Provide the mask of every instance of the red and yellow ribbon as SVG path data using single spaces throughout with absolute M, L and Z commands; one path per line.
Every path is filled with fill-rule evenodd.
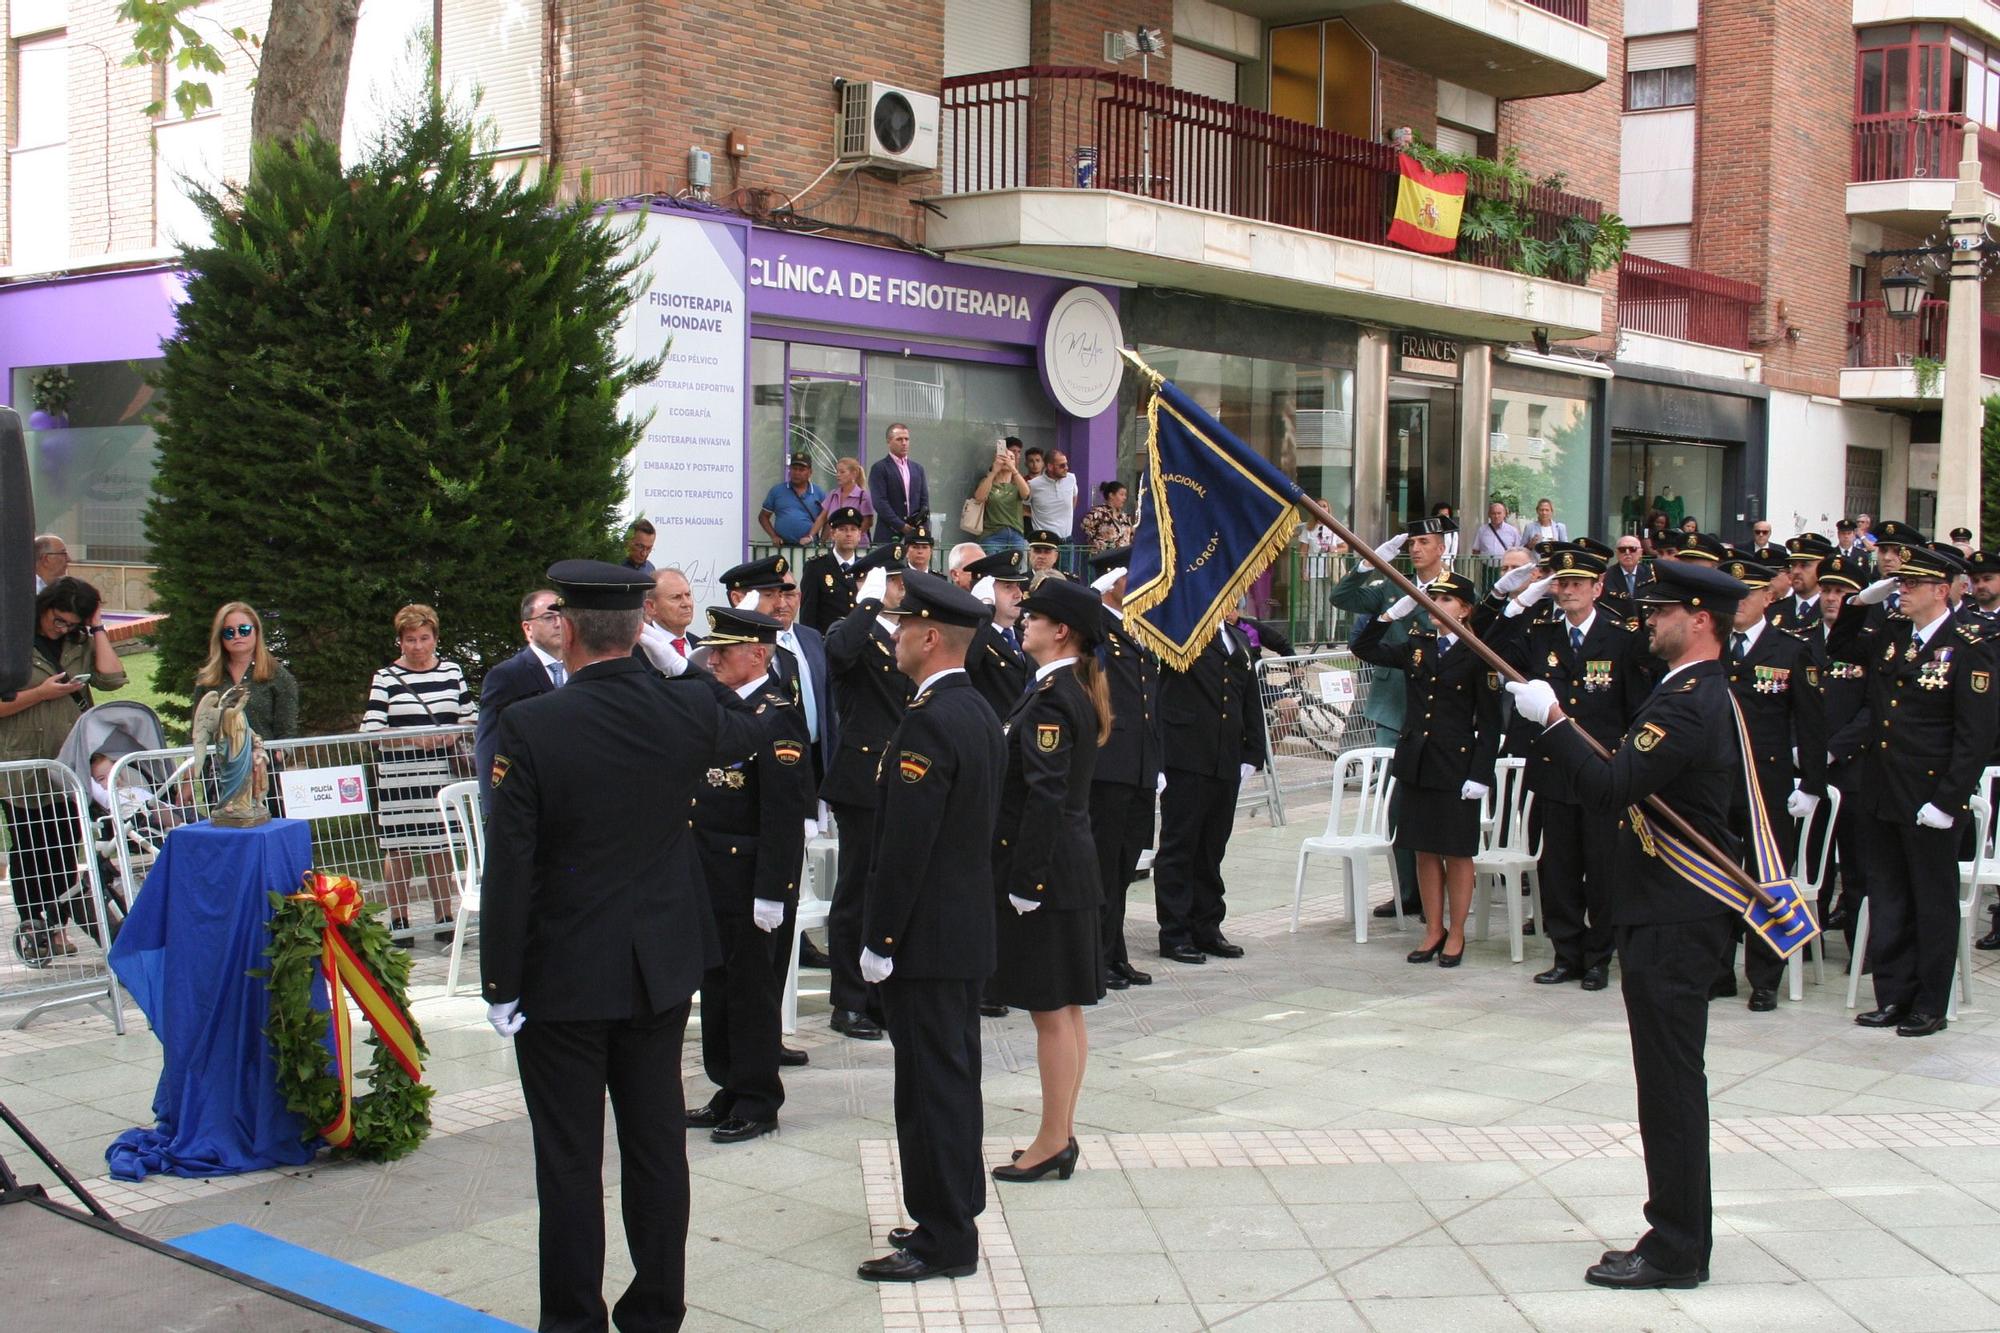
M 326 980 L 332 1023 L 337 1078 L 341 1091 L 340 1111 L 334 1121 L 318 1131 L 333 1147 L 346 1147 L 353 1139 L 352 1094 L 352 1036 L 347 1000 L 351 993 L 381 1042 L 414 1083 L 421 1079 L 421 1055 L 408 1017 L 349 943 L 340 929 L 360 916 L 361 890 L 352 878 L 313 871 L 304 876 L 303 891 L 292 897 L 316 903 L 324 915 L 322 970 Z

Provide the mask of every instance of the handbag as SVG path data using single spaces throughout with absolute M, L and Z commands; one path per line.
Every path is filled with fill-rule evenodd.
M 983 536 L 985 524 L 985 502 L 969 496 L 962 504 L 959 519 L 959 525 L 962 530 L 975 537 Z
M 452 777 L 460 782 L 476 777 L 475 755 L 465 739 L 461 737 L 455 741 L 447 757 Z M 420 694 L 412 689 L 408 691 L 437 727 L 463 724 L 441 721 Z M 405 672 L 391 664 L 388 669 L 400 681 L 407 682 L 407 676 Z

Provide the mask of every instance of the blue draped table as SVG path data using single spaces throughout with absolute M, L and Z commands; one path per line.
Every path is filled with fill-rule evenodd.
M 151 1024 L 163 1047 L 164 1066 L 153 1103 L 157 1126 L 122 1133 L 106 1151 L 113 1177 L 137 1180 L 156 1173 L 206 1177 L 309 1162 L 318 1142 L 283 1102 L 266 1028 L 269 1010 L 268 982 L 247 974 L 266 965 L 271 892 L 294 893 L 311 864 L 310 830 L 303 820 L 275 820 L 254 829 L 220 828 L 206 822 L 181 827 L 170 833 L 109 954 L 111 966 Z

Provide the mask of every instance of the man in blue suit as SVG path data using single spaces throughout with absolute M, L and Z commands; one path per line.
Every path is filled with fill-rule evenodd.
M 876 518 L 875 542 L 879 544 L 910 537 L 919 527 L 927 527 L 930 505 L 926 475 L 921 465 L 909 458 L 910 430 L 904 423 L 896 422 L 888 427 L 885 435 L 889 456 L 879 460 L 870 469 L 868 487 Z
M 520 606 L 521 626 L 527 645 L 518 653 L 492 668 L 483 679 L 479 700 L 480 714 L 475 736 L 475 768 L 483 810 L 487 797 L 501 714 L 513 703 L 557 689 L 564 681 L 565 670 L 561 657 L 561 615 L 555 608 L 557 594 L 551 589 L 538 589 L 525 596 Z

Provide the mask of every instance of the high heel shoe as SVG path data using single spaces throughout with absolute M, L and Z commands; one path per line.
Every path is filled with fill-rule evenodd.
M 1464 953 L 1463 942 L 1459 951 L 1455 953 L 1443 952 L 1441 943 L 1438 958 L 1438 965 L 1442 968 L 1456 968 L 1462 964 Z
M 1060 1180 L 1070 1180 L 1078 1162 L 1079 1149 L 1075 1140 L 1071 1139 L 1063 1150 L 1030 1167 L 1023 1167 L 1017 1163 L 993 1168 L 992 1175 L 996 1181 L 1008 1183 L 1024 1183 L 1041 1180 L 1054 1171 Z
M 1443 948 L 1445 940 L 1443 936 L 1438 941 L 1429 947 L 1410 951 L 1406 956 L 1406 962 L 1413 964 L 1427 964 L 1438 958 Z

